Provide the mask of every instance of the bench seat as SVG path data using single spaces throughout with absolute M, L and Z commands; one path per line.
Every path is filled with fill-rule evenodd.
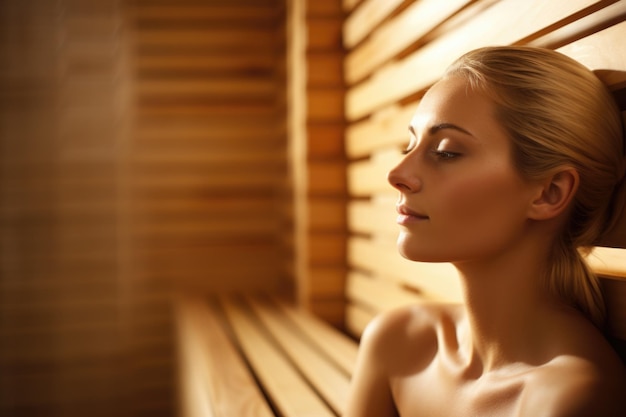
M 273 416 L 294 417 L 311 416 L 330 417 L 342 415 L 347 399 L 350 378 L 356 361 L 357 342 L 319 319 L 276 298 L 265 296 L 227 296 L 211 299 L 185 297 L 178 302 L 176 312 L 179 334 L 180 370 L 182 416 Z

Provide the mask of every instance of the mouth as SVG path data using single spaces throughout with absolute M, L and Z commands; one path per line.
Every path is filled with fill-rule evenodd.
M 397 223 L 401 224 L 405 223 L 409 221 L 424 220 L 429 220 L 428 216 L 422 213 L 413 210 L 409 208 L 404 205 L 399 205 L 395 208 L 399 215 Z

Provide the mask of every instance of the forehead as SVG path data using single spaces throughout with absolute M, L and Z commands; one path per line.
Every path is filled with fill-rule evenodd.
M 414 116 L 411 121 L 411 125 L 417 130 L 426 129 L 435 124 L 444 123 L 454 123 L 477 135 L 486 128 L 500 128 L 495 116 L 495 106 L 491 99 L 482 94 L 471 89 L 467 81 L 459 76 L 453 76 L 442 79 L 431 87 L 421 100 Z

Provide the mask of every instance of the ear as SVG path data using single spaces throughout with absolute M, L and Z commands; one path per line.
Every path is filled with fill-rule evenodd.
M 534 199 L 531 204 L 529 218 L 536 220 L 545 220 L 555 218 L 567 210 L 579 186 L 579 173 L 572 167 L 561 167 L 541 183 Z

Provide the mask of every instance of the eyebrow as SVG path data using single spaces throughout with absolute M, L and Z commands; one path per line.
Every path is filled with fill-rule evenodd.
M 439 123 L 432 126 L 428 129 L 428 134 L 433 135 L 443 130 L 449 129 L 458 131 L 462 133 L 474 137 L 471 133 L 465 129 L 457 125 L 450 123 Z M 409 125 L 409 130 L 413 135 L 417 135 L 412 125 Z

